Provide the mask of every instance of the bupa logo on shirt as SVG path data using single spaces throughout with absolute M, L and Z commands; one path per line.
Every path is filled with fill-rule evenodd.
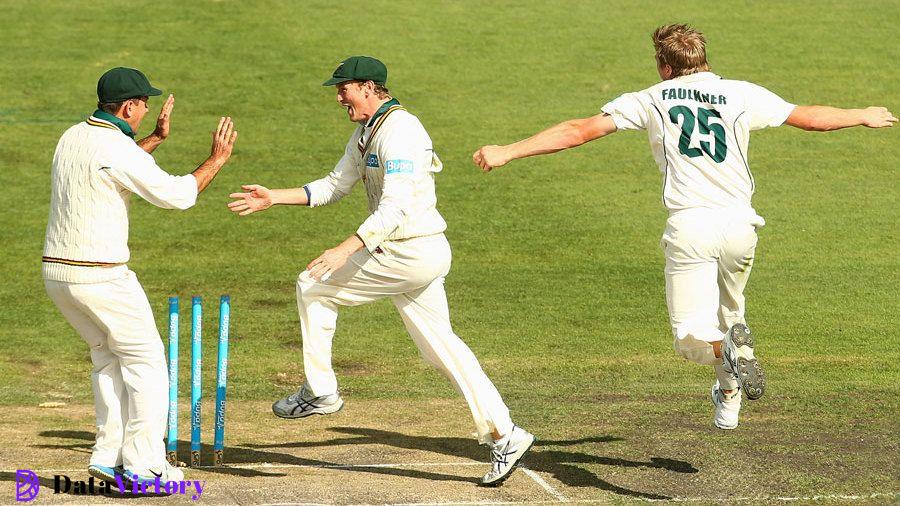
M 366 167 L 369 168 L 375 168 L 379 167 L 379 163 L 377 155 L 373 153 L 374 154 L 369 154 L 369 155 L 366 162 Z
M 407 160 L 398 159 L 394 160 L 389 160 L 385 162 L 386 174 L 399 174 L 406 173 L 410 174 L 414 172 L 413 171 L 414 166 L 412 160 Z

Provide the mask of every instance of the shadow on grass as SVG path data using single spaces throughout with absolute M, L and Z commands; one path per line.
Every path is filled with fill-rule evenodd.
M 30 447 L 45 449 L 66 449 L 78 452 L 90 453 L 95 438 L 95 434 L 85 431 L 50 430 L 40 432 L 39 435 L 43 437 L 82 440 L 86 442 L 59 444 L 35 444 Z M 205 444 L 201 446 L 201 465 L 205 471 L 222 474 L 246 477 L 280 477 L 287 476 L 283 473 L 267 472 L 260 470 L 245 469 L 222 467 L 212 467 L 213 449 L 211 445 Z M 178 455 L 189 460 L 190 450 L 190 441 L 178 441 Z M 303 464 L 316 465 L 316 461 L 308 461 Z M 264 460 L 250 461 L 259 462 Z
M 378 474 L 432 480 L 467 482 L 477 483 L 478 479 L 425 471 L 378 467 L 354 466 L 350 467 L 337 463 L 297 457 L 289 454 L 264 451 L 258 450 L 246 445 L 242 447 L 226 447 L 224 454 L 227 464 L 221 467 L 212 467 L 213 450 L 212 445 L 204 444 L 201 447 L 201 467 L 204 472 L 244 477 L 285 477 L 284 473 L 262 469 L 252 469 L 228 467 L 227 463 L 237 465 L 263 463 L 278 465 L 307 466 L 325 468 L 335 468 L 347 471 Z M 83 431 L 46 431 L 40 433 L 40 436 L 87 440 L 93 442 L 95 438 L 94 434 Z M 77 443 L 78 444 L 31 445 L 36 448 L 70 449 L 74 451 L 83 451 L 83 448 L 90 448 L 93 444 Z M 180 459 L 187 460 L 190 455 L 190 441 L 178 441 L 178 454 Z M 319 446 L 327 446 L 320 443 Z
M 227 463 L 236 465 L 262 463 L 284 465 L 335 468 L 348 471 L 433 480 L 478 483 L 478 477 L 465 477 L 429 471 L 375 466 L 350 466 L 319 460 L 303 458 L 289 454 L 264 450 L 279 448 L 315 448 L 345 445 L 383 445 L 412 450 L 424 451 L 473 460 L 488 462 L 489 452 L 468 438 L 412 436 L 397 432 L 355 427 L 332 427 L 331 431 L 349 436 L 320 441 L 287 442 L 280 444 L 247 444 L 225 448 L 225 456 Z M 652 456 L 646 462 L 600 456 L 579 452 L 539 448 L 573 446 L 615 442 L 625 440 L 615 436 L 596 436 L 571 440 L 537 440 L 534 449 L 522 461 L 530 469 L 549 474 L 567 486 L 596 488 L 624 496 L 648 499 L 671 499 L 666 496 L 624 488 L 606 481 L 578 465 L 595 464 L 629 468 L 654 468 L 680 473 L 697 473 L 697 469 L 689 462 Z M 205 472 L 245 477 L 284 477 L 284 473 L 253 469 L 211 466 L 213 453 L 211 445 L 202 445 L 202 465 Z M 84 431 L 43 431 L 40 436 L 94 441 L 94 434 Z M 78 443 L 59 445 L 32 445 L 38 448 L 59 448 L 83 451 L 91 444 Z M 190 441 L 179 441 L 179 455 L 186 459 L 190 454 Z M 15 473 L 5 473 L 0 480 L 15 480 Z M 52 480 L 43 480 L 41 486 L 48 486 L 44 481 L 52 488 Z
M 93 441 L 95 438 L 95 434 L 87 431 L 63 430 L 47 430 L 39 433 L 40 436 L 45 437 L 50 437 L 74 439 L 86 440 Z
M 576 487 L 593 487 L 625 496 L 647 499 L 671 499 L 666 496 L 633 490 L 615 485 L 580 467 L 576 464 L 596 464 L 630 468 L 655 468 L 680 473 L 698 473 L 697 469 L 689 462 L 652 456 L 647 462 L 598 456 L 579 452 L 535 449 L 522 460 L 529 469 L 550 474 L 565 485 Z M 258 449 L 285 448 L 308 448 L 341 445 L 373 445 L 378 444 L 413 450 L 425 451 L 486 462 L 488 458 L 488 451 L 473 444 L 472 440 L 467 438 L 411 436 L 396 432 L 365 428 L 347 427 L 336 427 L 329 429 L 335 432 L 355 436 L 316 442 L 295 442 L 265 445 L 244 445 L 244 447 Z M 615 436 L 597 436 L 572 440 L 537 440 L 535 447 L 553 447 L 615 442 L 624 440 Z M 419 471 L 405 471 L 391 468 L 389 474 L 416 475 Z
M 82 453 L 86 453 L 90 454 L 95 437 L 93 433 L 82 431 L 50 430 L 52 431 L 43 431 L 39 433 L 40 436 L 47 437 L 69 439 L 89 441 L 90 442 L 84 442 L 61 444 L 37 444 L 31 445 L 32 448 L 47 449 L 59 449 L 70 450 Z

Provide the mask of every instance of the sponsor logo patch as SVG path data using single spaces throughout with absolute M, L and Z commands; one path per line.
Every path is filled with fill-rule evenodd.
M 377 155 L 373 153 L 374 154 L 369 154 L 369 155 L 366 162 L 366 167 L 371 168 L 375 168 L 379 167 L 379 163 Z
M 385 162 L 386 174 L 400 174 L 405 173 L 409 174 L 413 173 L 414 165 L 412 161 L 408 160 L 397 159 L 395 160 L 389 160 Z

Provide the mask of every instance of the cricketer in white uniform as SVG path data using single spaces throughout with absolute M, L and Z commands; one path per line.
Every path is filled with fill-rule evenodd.
M 297 189 L 272 190 L 256 185 L 244 185 L 245 192 L 232 194 L 231 210 L 244 215 L 279 203 L 318 206 L 329 205 L 347 195 L 355 184 L 362 180 L 367 196 L 370 215 L 346 241 L 313 260 L 297 280 L 297 296 L 303 342 L 303 358 L 306 381 L 297 392 L 273 404 L 274 414 L 288 419 L 337 412 L 343 405 L 332 363 L 332 346 L 339 306 L 354 306 L 389 297 L 397 308 L 411 336 L 425 360 L 440 370 L 466 399 L 474 419 L 479 441 L 492 446 L 492 470 L 481 480 L 484 485 L 500 484 L 535 441 L 532 435 L 512 423 L 507 406 L 467 345 L 452 330 L 443 281 L 451 266 L 451 249 L 443 233 L 447 225 L 436 208 L 435 175 L 443 166 L 433 149 L 432 141 L 419 120 L 390 97 L 385 86 L 388 71 L 379 60 L 368 57 L 351 57 L 343 62 L 324 86 L 336 85 L 338 102 L 347 108 L 350 119 L 359 123 L 346 145 L 344 155 L 329 175 Z
M 473 161 L 486 171 L 522 157 L 557 152 L 623 130 L 647 130 L 652 151 L 663 177 L 663 204 L 670 211 L 661 243 L 665 253 L 666 296 L 676 352 L 692 362 L 714 366 L 717 380 L 710 393 L 715 407 L 714 424 L 722 430 L 737 427 L 742 389 L 749 400 L 762 397 L 766 379 L 753 351 L 755 339 L 746 325 L 744 291 L 752 267 L 757 239 L 756 229 L 765 224 L 750 204 L 755 184 L 747 162 L 750 131 L 787 124 L 807 130 L 830 130 L 852 126 L 885 127 L 897 121 L 885 108 L 843 109 L 821 106 L 794 106 L 762 87 L 748 82 L 724 79 L 708 71 L 704 35 L 686 25 L 669 25 L 658 28 L 653 34 L 658 70 L 663 81 L 642 91 L 625 94 L 603 106 L 597 116 L 564 122 L 522 141 L 504 146 L 484 146 L 473 155 Z
M 174 98 L 171 94 L 162 108 L 154 133 L 136 142 L 134 134 L 148 109 L 147 98 L 161 94 L 139 70 L 119 67 L 108 71 L 98 80 L 98 109 L 85 121 L 72 126 L 60 137 L 52 163 L 50 208 L 42 262 L 42 276 L 49 297 L 90 348 L 93 367 L 92 382 L 98 431 L 88 470 L 92 476 L 111 481 L 117 474 L 151 480 L 160 475 L 162 482 L 183 480 L 183 473 L 166 462 L 163 442 L 168 406 L 168 376 L 162 344 L 147 297 L 133 272 L 128 267 L 128 210 L 131 194 L 136 194 L 158 207 L 188 209 L 230 156 L 235 136 L 230 118 L 222 118 L 213 139 L 211 156 L 190 175 L 172 176 L 158 167 L 150 153 L 167 137 Z

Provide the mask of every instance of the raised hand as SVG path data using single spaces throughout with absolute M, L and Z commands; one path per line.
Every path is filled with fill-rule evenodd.
M 170 117 L 174 104 L 174 95 L 170 94 L 163 105 L 157 120 L 156 128 L 153 133 L 162 139 L 166 139 L 168 137 L 170 129 Z
M 233 130 L 234 126 L 231 117 L 221 117 L 217 129 L 212 135 L 212 142 L 210 158 L 215 159 L 223 163 L 230 158 L 235 140 L 238 132 Z
M 893 116 L 891 112 L 885 107 L 869 107 L 863 110 L 863 125 L 870 128 L 874 128 L 891 127 L 894 123 L 898 121 L 898 117 Z
M 242 189 L 247 190 L 246 192 L 230 193 L 229 198 L 236 199 L 228 204 L 228 209 L 242 216 L 267 209 L 273 205 L 271 190 L 265 187 L 254 184 L 249 185 L 242 185 Z

